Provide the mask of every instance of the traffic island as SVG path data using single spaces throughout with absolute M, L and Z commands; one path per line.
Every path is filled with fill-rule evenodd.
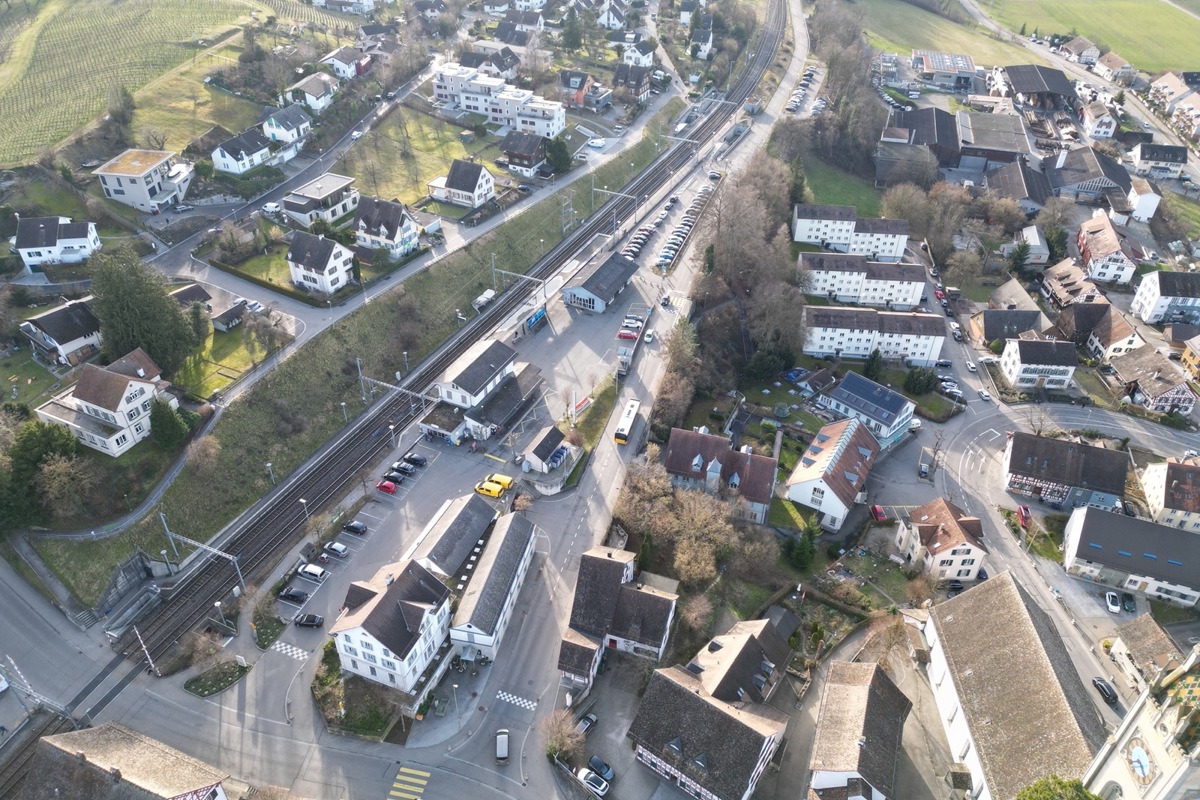
M 185 682 L 184 689 L 190 693 L 203 698 L 211 696 L 220 692 L 233 685 L 249 672 L 251 668 L 238 660 L 220 662 Z

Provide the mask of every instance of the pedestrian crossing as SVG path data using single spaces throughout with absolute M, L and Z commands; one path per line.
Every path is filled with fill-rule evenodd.
M 308 658 L 309 652 L 299 647 L 277 640 L 270 649 L 283 654 L 298 661 L 303 661 Z
M 534 710 L 537 705 L 537 700 L 529 700 L 509 693 L 504 691 L 497 692 L 497 699 L 511 703 L 527 710 Z
M 401 767 L 398 771 L 386 800 L 420 800 L 430 777 L 430 772 L 408 767 Z

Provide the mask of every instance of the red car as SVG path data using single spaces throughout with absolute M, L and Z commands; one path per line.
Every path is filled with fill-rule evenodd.
M 945 299 L 945 295 L 943 291 L 939 290 L 935 290 L 935 297 L 940 301 Z
M 623 329 L 617 332 L 617 338 L 624 340 L 636 340 L 639 338 L 639 334 L 635 331 L 626 329 Z
M 395 494 L 397 490 L 397 486 L 394 482 L 386 480 L 382 480 L 376 484 L 376 488 L 381 491 L 390 494 Z
M 875 521 L 880 522 L 887 521 L 888 518 L 882 506 L 880 505 L 872 505 L 870 509 L 871 514 Z
M 1022 505 L 1018 507 L 1017 512 L 1019 522 L 1022 528 L 1028 528 L 1031 520 L 1031 513 L 1029 507 L 1026 505 Z

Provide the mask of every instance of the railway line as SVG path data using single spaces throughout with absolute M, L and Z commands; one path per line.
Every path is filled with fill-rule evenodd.
M 392 446 L 389 425 L 403 430 L 420 414 L 405 393 L 392 390 L 326 450 L 301 467 L 266 504 L 244 516 L 221 549 L 237 556 L 243 576 L 258 575 L 278 561 L 295 542 L 295 534 L 306 522 L 306 505 L 309 512 L 344 494 L 348 484 Z M 559 270 L 587 241 L 632 217 L 639 205 L 635 199 L 657 192 L 685 167 L 693 165 L 700 147 L 712 140 L 761 79 L 779 47 L 785 26 L 784 0 L 772 0 L 752 51 L 736 83 L 700 117 L 678 135 L 686 138 L 658 157 L 623 188 L 630 197 L 615 196 L 536 262 L 526 275 L 544 280 Z M 121 638 L 116 648 L 119 653 L 101 674 L 111 674 L 126 657 L 137 661 L 115 691 L 111 691 L 86 711 L 93 718 L 144 665 L 143 653 L 148 652 L 152 661 L 160 658 L 185 634 L 196 627 L 238 580 L 234 567 L 229 561 L 210 556 L 165 599 L 156 615 L 138 625 L 141 642 L 130 632 Z M 471 345 L 503 318 L 518 309 L 533 290 L 523 281 L 504 290 L 482 313 L 458 331 L 441 349 L 421 362 L 399 385 L 402 389 L 421 394 Z M 82 692 L 71 708 L 87 698 Z

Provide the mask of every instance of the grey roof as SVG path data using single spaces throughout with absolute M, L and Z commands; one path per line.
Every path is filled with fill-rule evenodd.
M 1195 298 L 1200 297 L 1200 273 L 1165 271 L 1156 271 L 1152 273 L 1158 282 L 1160 296 L 1169 297 Z
M 1173 145 L 1154 143 L 1142 143 L 1136 148 L 1141 159 L 1179 164 L 1188 164 L 1188 151 L 1186 147 Z
M 725 634 L 715 636 L 707 647 L 699 650 L 688 664 L 688 671 L 699 676 L 701 685 L 710 697 L 728 703 L 753 702 L 765 702 L 786 666 L 791 650 L 768 619 L 736 622 Z
M 530 157 L 535 156 L 544 142 L 544 137 L 521 131 L 509 131 L 500 145 L 500 150 L 505 153 L 517 153 Z
M 678 595 L 641 584 L 637 585 L 624 584 L 620 588 L 607 632 L 615 636 L 632 641 L 656 646 L 665 640 L 673 617 Z
M 58 216 L 53 217 L 27 217 L 19 220 L 16 235 L 16 249 L 24 249 L 56 246 L 60 239 L 75 239 L 87 237 L 89 222 L 62 223 Z
M 490 62 L 490 56 L 484 53 L 466 52 L 460 55 L 457 60 L 460 65 L 468 68 L 477 69 Z
M 405 205 L 396 201 L 389 201 L 367 196 L 360 196 L 354 224 L 354 230 L 363 230 L 372 235 L 380 236 L 386 239 L 394 239 L 397 233 L 404 225 L 405 220 L 415 221 L 411 213 Z
M 479 183 L 484 168 L 481 163 L 468 161 L 455 158 L 447 175 L 445 184 L 446 188 L 470 193 L 474 193 Z
M 1032 168 L 1022 161 L 1015 161 L 987 174 L 985 178 L 987 188 L 1000 197 L 1019 201 L 1027 199 L 1038 205 L 1044 205 L 1052 194 L 1052 189 L 1049 179 L 1041 172 Z
M 794 207 L 793 216 L 797 219 L 812 219 L 838 221 L 852 221 L 858 219 L 855 206 L 822 205 L 812 204 L 798 204 Z
M 519 11 L 515 9 L 510 9 L 506 15 L 505 20 L 519 25 L 532 26 L 536 26 L 540 21 L 542 16 L 539 11 Z
M 1041 437 L 1018 431 L 1012 434 L 1009 470 L 1011 474 L 1041 479 L 1120 496 L 1124 494 L 1129 461 L 1128 453 L 1049 437 Z
M 633 560 L 636 554 L 626 551 L 600 547 L 593 548 L 582 555 L 578 572 L 569 626 L 581 632 L 598 637 L 606 634 L 615 609 L 626 568 Z
M 271 110 L 264 120 L 270 120 L 279 127 L 292 131 L 298 131 L 304 124 L 311 124 L 312 118 L 304 107 L 298 104 L 293 104 L 280 109 Z
M 189 284 L 173 290 L 169 294 L 183 307 L 190 307 L 194 302 L 206 303 L 212 299 L 211 295 L 204 288 L 198 284 Z
M 592 294 L 606 303 L 611 302 L 637 271 L 638 263 L 634 260 L 619 253 L 615 253 L 603 261 L 596 261 L 578 272 L 565 286 L 563 290 L 581 289 Z
M 381 586 L 359 584 L 350 586 L 345 604 L 350 611 L 336 623 L 344 629 L 360 626 L 400 659 L 405 659 L 420 637 L 420 625 L 425 613 L 432 612 L 449 598 L 449 589 L 432 573 L 416 561 L 408 561 L 398 574 L 389 573 L 392 581 Z M 331 629 L 331 633 L 337 632 L 336 627 Z M 355 613 L 359 609 L 363 609 L 361 614 Z
M 1072 97 L 1075 93 L 1073 86 L 1061 70 L 1038 65 L 1016 65 L 1003 67 L 1013 91 L 1023 95 L 1043 93 L 1055 94 L 1063 97 Z
M 463 566 L 497 519 L 497 510 L 481 496 L 473 493 L 450 500 L 424 533 L 426 540 L 418 551 L 418 558 L 426 559 L 443 574 L 457 579 Z
M 528 43 L 529 39 L 529 32 L 518 30 L 515 23 L 507 21 L 500 21 L 497 26 L 492 38 L 498 41 L 508 44 L 525 47 Z
M 473 576 L 461 598 L 452 623 L 454 627 L 469 625 L 486 634 L 494 635 L 501 611 L 509 597 L 521 589 L 517 583 L 518 573 L 534 536 L 535 526 L 522 515 L 510 512 L 499 519 L 482 555 L 476 563 Z
M 641 40 L 636 43 L 633 46 L 641 55 L 649 55 L 655 52 L 655 48 L 653 44 L 647 40 Z
M 1072 367 L 1078 366 L 1078 356 L 1074 345 L 1067 342 L 1036 340 L 1022 340 L 1017 341 L 1018 354 L 1020 359 L 1020 363 L 1024 365 L 1038 365 Z
M 1021 333 L 1032 330 L 1040 333 L 1042 329 L 1042 322 L 1045 318 L 1040 310 L 1004 309 L 986 309 L 981 313 L 983 334 L 985 341 L 990 342 L 999 339 L 1015 338 Z
M 1143 576 L 1200 590 L 1200 536 L 1185 530 L 1091 507 L 1075 509 L 1069 526 L 1079 522 L 1079 541 L 1075 556 L 1094 564 L 1100 564 L 1125 573 Z M 1083 514 L 1081 522 L 1075 516 Z
M 270 148 L 266 137 L 258 127 L 253 127 L 221 143 L 218 148 L 236 159 L 239 155 L 250 156 Z
M 507 46 L 492 54 L 490 59 L 493 65 L 500 71 L 506 71 L 516 67 L 520 64 L 520 58 L 511 48 Z
M 598 641 L 568 627 L 564 632 L 560 645 L 558 669 L 562 671 L 576 675 L 590 675 L 590 670 L 596 658 L 596 652 L 601 647 Z
M 562 69 L 559 74 L 559 83 L 561 87 L 571 89 L 579 89 L 584 87 L 590 77 L 589 73 L 580 71 L 567 69 Z
M 945 337 L 945 323 L 941 315 L 915 312 L 896 312 L 882 311 L 872 308 L 833 306 L 808 306 L 805 310 L 805 319 L 809 328 L 837 328 L 855 330 L 876 330 L 886 333 L 900 333 L 926 336 Z
M 547 427 L 543 434 L 531 452 L 533 456 L 540 460 L 545 461 L 551 457 L 565 439 L 563 432 L 553 425 Z
M 68 798 L 86 798 L 90 800 L 153 800 L 177 797 L 214 788 L 228 778 L 228 774 L 116 722 L 108 722 L 103 725 L 47 736 L 38 740 L 30 766 L 30 778 L 25 780 L 20 797 L 24 800 L 64 800 Z
M 1116 634 L 1127 649 L 1129 660 L 1146 681 L 1153 681 L 1162 669 L 1170 669 L 1182 663 L 1184 656 L 1179 647 L 1152 616 L 1148 612 L 1118 627 Z
M 615 66 L 613 84 L 616 87 L 626 86 L 634 89 L 643 88 L 648 83 L 651 72 L 649 67 L 622 63 Z
M 466 412 L 466 416 L 478 423 L 502 427 L 507 427 L 532 398 L 543 381 L 540 368 L 533 364 L 525 363 L 512 374 L 507 376 L 477 404 Z
M 40 330 L 48 337 L 60 345 L 95 334 L 100 331 L 100 322 L 91 310 L 91 295 L 30 318 L 26 321 Z
M 892 798 L 904 726 L 912 705 L 878 664 L 835 661 L 830 664 L 822 695 L 810 765 L 811 771 L 857 773 L 882 795 Z
M 860 218 L 855 221 L 854 229 L 855 233 L 878 234 L 907 235 L 909 231 L 908 221 L 904 219 L 872 218 Z
M 771 605 L 764 616 L 770 621 L 783 641 L 789 642 L 792 636 L 800 626 L 801 622 L 799 618 L 787 608 L 779 605 Z
M 468 364 L 461 368 L 457 374 L 451 377 L 451 382 L 459 388 L 471 395 L 478 393 L 510 364 L 515 360 L 516 352 L 512 347 L 499 340 L 491 340 L 485 347 L 472 349 L 467 353 L 476 353 Z
M 992 798 L 1011 800 L 1026 786 L 1048 775 L 1082 775 L 1106 736 L 1087 689 L 1080 680 L 1059 633 L 1050 619 L 1006 571 L 935 607 L 929 611 Z
M 800 257 L 800 265 L 802 269 L 817 271 L 867 272 L 867 257 L 861 254 L 841 253 L 829 251 L 821 251 L 819 252 L 801 252 Z
M 968 147 L 1014 153 L 1029 153 L 1029 141 L 1021 119 L 1018 115 L 997 114 L 968 111 L 959 111 L 956 116 L 960 144 L 964 149 Z
M 1056 189 L 1078 185 L 1086 181 L 1106 179 L 1126 193 L 1130 190 L 1132 184 L 1128 172 L 1115 160 L 1091 147 L 1081 147 L 1068 151 L 1061 167 L 1057 167 L 1057 156 L 1048 156 L 1042 160 L 1042 164 L 1052 187 Z
M 837 400 L 871 419 L 879 422 L 889 429 L 897 419 L 911 402 L 901 394 L 878 384 L 854 372 L 848 372 L 839 384 L 828 392 L 828 396 Z
M 897 111 L 892 116 L 891 127 L 909 130 L 909 143 L 928 146 L 933 145 L 945 147 L 951 150 L 959 150 L 958 132 L 954 115 L 942 109 L 930 107 L 909 111 Z
M 286 256 L 286 260 L 308 270 L 316 272 L 324 272 L 336 247 L 337 243 L 330 239 L 303 231 L 296 231 L 293 235 L 293 239 Z

